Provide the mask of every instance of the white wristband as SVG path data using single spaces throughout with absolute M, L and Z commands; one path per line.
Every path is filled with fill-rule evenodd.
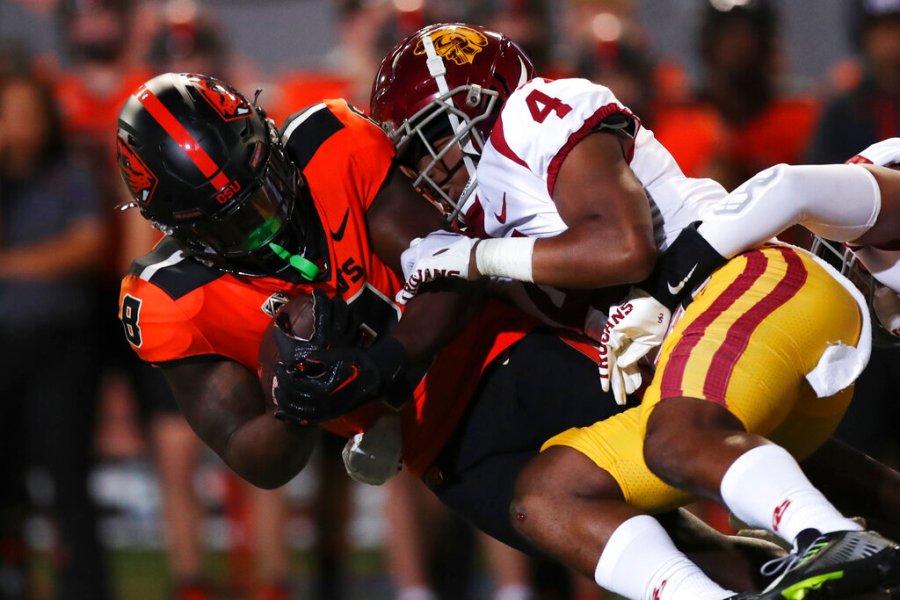
M 535 238 L 521 237 L 511 238 L 488 239 L 479 241 L 476 247 L 476 267 L 483 276 L 490 276 L 507 277 L 517 281 L 533 282 L 532 259 Z

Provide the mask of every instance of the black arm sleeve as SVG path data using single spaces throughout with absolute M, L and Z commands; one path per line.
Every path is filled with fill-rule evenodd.
M 673 311 L 685 298 L 689 297 L 691 291 L 727 261 L 697 231 L 699 220 L 685 228 L 676 239 L 659 257 L 651 276 L 637 286 L 647 292 L 665 306 Z

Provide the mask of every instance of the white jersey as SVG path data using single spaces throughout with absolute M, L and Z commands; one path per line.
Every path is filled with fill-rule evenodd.
M 560 166 L 571 149 L 588 134 L 599 129 L 621 130 L 633 138 L 634 144 L 629 160 L 631 168 L 645 189 L 650 202 L 658 248 L 664 251 L 686 225 L 699 219 L 703 207 L 727 195 L 724 187 L 710 179 L 686 178 L 670 153 L 607 88 L 584 79 L 548 80 L 537 78 L 520 87 L 506 100 L 477 166 L 478 188 L 475 201 L 482 205 L 485 233 L 491 237 L 509 237 L 515 235 L 533 237 L 556 236 L 567 229 L 552 198 L 552 193 Z
M 490 237 L 524 236 L 537 238 L 555 236 L 566 230 L 552 197 L 557 174 L 569 151 L 588 134 L 601 129 L 619 130 L 631 136 L 634 142 L 628 157 L 630 167 L 643 186 L 650 202 L 658 250 L 664 251 L 685 227 L 702 218 L 706 212 L 727 196 L 726 190 L 714 180 L 686 178 L 669 152 L 607 88 L 583 79 L 546 80 L 537 78 L 517 89 L 506 101 L 486 143 L 477 167 L 478 188 L 475 195 L 483 214 L 485 233 Z M 561 290 L 528 284 L 511 288 L 511 295 L 520 306 L 552 323 L 577 326 L 590 337 L 598 340 L 606 320 L 604 311 L 609 308 L 589 299 L 586 313 L 584 304 Z M 859 291 L 847 280 L 823 262 L 819 261 L 858 301 L 863 317 L 863 328 L 859 348 L 838 345 L 808 377 L 814 388 L 823 395 L 833 388 L 841 389 L 853 381 L 868 359 L 871 332 L 867 309 Z M 598 244 L 616 242 L 612 240 L 598 240 Z
M 694 179 L 685 177 L 671 154 L 607 88 L 584 79 L 549 80 L 537 78 L 517 89 L 506 101 L 486 143 L 477 167 L 478 188 L 473 196 L 477 209 L 463 209 L 468 215 L 483 212 L 483 229 L 488 237 L 528 236 L 538 238 L 556 236 L 567 229 L 552 198 L 556 177 L 569 151 L 588 134 L 601 129 L 622 131 L 634 140 L 629 163 L 649 198 L 658 250 L 665 250 L 685 226 L 699 219 L 702 210 L 728 194 L 723 187 L 712 179 Z M 562 325 L 581 330 L 596 340 L 605 323 L 607 307 L 621 299 L 624 289 L 596 290 L 590 299 L 584 291 L 573 295 L 545 285 L 508 286 L 508 294 L 520 307 L 554 325 Z M 598 244 L 616 242 L 612 240 L 598 240 Z

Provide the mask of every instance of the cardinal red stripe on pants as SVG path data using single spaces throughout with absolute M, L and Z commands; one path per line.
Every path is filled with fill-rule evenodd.
M 720 315 L 734 304 L 759 278 L 767 267 L 768 260 L 762 252 L 757 250 L 743 255 L 747 262 L 743 272 L 718 296 L 706 310 L 684 329 L 681 339 L 675 346 L 665 368 L 661 385 L 661 395 L 662 399 L 683 396 L 682 384 L 686 366 L 696 345 L 701 341 L 708 326 Z
M 199 143 L 183 126 L 156 96 L 147 87 L 143 86 L 136 91 L 135 96 L 154 118 L 177 143 L 204 176 L 213 178 L 211 183 L 217 191 L 231 183 L 222 171 L 213 177 L 220 168 L 206 152 Z
M 808 272 L 794 250 L 786 248 L 778 248 L 787 265 L 784 276 L 766 296 L 735 321 L 729 329 L 723 344 L 713 357 L 704 385 L 704 393 L 707 399 L 723 404 L 725 403 L 725 394 L 736 364 L 746 348 L 752 334 L 764 319 L 793 297 L 807 280 Z

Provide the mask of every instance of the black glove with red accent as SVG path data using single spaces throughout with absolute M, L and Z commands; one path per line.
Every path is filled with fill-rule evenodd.
M 342 416 L 362 405 L 385 397 L 405 399 L 412 390 L 407 375 L 407 354 L 401 343 L 391 336 L 385 336 L 368 349 L 353 347 L 333 347 L 312 352 L 307 355 L 300 370 L 305 375 L 291 378 L 289 408 L 284 409 L 285 416 L 301 424 L 316 424 Z
M 274 369 L 275 380 L 273 388 L 273 399 L 276 405 L 275 417 L 283 420 L 307 425 L 309 409 L 304 406 L 306 391 L 303 383 L 311 377 L 324 374 L 320 364 L 307 360 L 314 352 L 338 347 L 353 348 L 358 345 L 360 338 L 360 326 L 346 302 L 340 297 L 329 297 L 321 290 L 313 290 L 312 327 L 307 339 L 297 334 L 297 324 L 291 322 L 291 315 L 281 311 L 277 316 L 274 338 L 279 357 Z

